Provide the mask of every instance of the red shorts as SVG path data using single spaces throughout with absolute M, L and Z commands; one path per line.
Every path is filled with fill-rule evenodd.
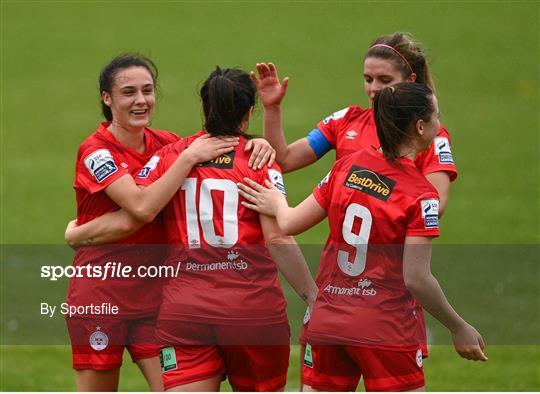
M 231 385 L 235 391 L 277 391 L 282 389 L 286 384 L 290 347 L 290 330 L 287 323 L 265 326 L 244 326 L 210 325 L 176 322 L 177 327 L 185 333 L 185 339 L 181 339 L 177 336 L 181 333 L 176 329 L 177 344 L 161 350 L 160 358 L 162 363 L 163 381 L 166 390 L 182 385 L 203 380 L 220 375 L 226 375 Z M 260 339 L 273 337 L 271 343 Z M 170 335 L 167 342 L 171 344 Z
M 343 346 L 339 345 L 331 346 L 326 345 L 314 346 L 307 345 L 302 370 L 302 383 L 321 391 L 355 391 L 361 377 L 363 377 L 366 391 L 406 391 L 416 389 L 425 386 L 422 366 L 422 348 L 415 351 L 396 351 L 350 346 Z
M 72 317 L 66 319 L 72 347 L 73 368 L 77 370 L 87 369 L 98 370 L 113 370 L 119 368 L 122 364 L 122 359 L 124 348 L 128 349 L 133 361 L 159 356 L 159 346 L 155 337 L 155 318 L 133 319 L 128 320 L 116 319 L 106 319 L 78 318 Z

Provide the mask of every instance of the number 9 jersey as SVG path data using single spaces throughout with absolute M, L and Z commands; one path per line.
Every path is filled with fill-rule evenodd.
M 404 350 L 417 349 L 423 338 L 423 316 L 417 316 L 415 299 L 405 286 L 403 278 L 403 249 L 406 236 L 439 237 L 438 214 L 438 195 L 435 189 L 418 170 L 412 160 L 401 158 L 391 165 L 376 149 L 368 148 L 344 157 L 336 162 L 330 172 L 315 189 L 313 194 L 318 203 L 327 211 L 330 228 L 330 234 L 322 253 L 316 280 L 319 292 L 309 324 L 306 338 L 310 343 L 366 346 L 394 350 Z

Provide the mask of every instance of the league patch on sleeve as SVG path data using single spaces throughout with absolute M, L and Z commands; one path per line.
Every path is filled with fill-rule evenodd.
M 155 170 L 160 160 L 160 156 L 154 155 L 149 160 L 141 170 L 136 177 L 139 178 L 148 178 L 149 175 L 151 171 Z
M 440 164 L 452 164 L 454 163 L 449 141 L 446 137 L 436 137 L 434 140 L 434 146 L 435 154 L 438 156 Z
M 426 199 L 421 201 L 421 208 L 422 216 L 424 219 L 425 228 L 439 228 L 439 221 L 438 223 L 439 215 L 439 200 L 435 199 Z
M 112 155 L 109 150 L 105 149 L 100 149 L 95 151 L 89 155 L 84 159 L 84 163 L 89 171 L 97 180 L 100 183 L 108 177 L 118 171 L 118 168 L 115 163 Z
M 268 175 L 269 179 L 278 189 L 283 195 L 286 195 L 286 192 L 283 178 L 282 174 L 278 171 L 274 169 L 269 169 L 268 171 Z
M 319 182 L 318 187 L 319 188 L 321 188 L 324 184 L 328 183 L 330 175 L 330 172 L 328 172 L 324 178 Z
M 349 109 L 349 107 L 347 107 L 334 113 L 323 120 L 323 121 L 324 124 L 328 124 L 331 120 L 336 120 L 344 117 L 348 111 Z

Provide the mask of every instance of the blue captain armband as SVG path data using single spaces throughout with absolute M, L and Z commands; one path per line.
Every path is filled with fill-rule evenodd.
M 317 157 L 319 159 L 332 149 L 332 145 L 330 143 L 327 139 L 319 129 L 315 128 L 306 137 L 310 145 Z

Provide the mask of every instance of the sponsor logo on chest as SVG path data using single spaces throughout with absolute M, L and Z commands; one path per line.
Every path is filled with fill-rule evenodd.
M 395 181 L 368 169 L 359 166 L 353 165 L 349 171 L 344 183 L 344 186 L 364 193 L 383 201 L 387 201 L 391 194 L 396 183 Z
M 234 163 L 235 151 L 233 151 L 226 154 L 220 156 L 210 161 L 197 165 L 200 167 L 209 167 L 221 169 L 231 169 L 234 167 Z

